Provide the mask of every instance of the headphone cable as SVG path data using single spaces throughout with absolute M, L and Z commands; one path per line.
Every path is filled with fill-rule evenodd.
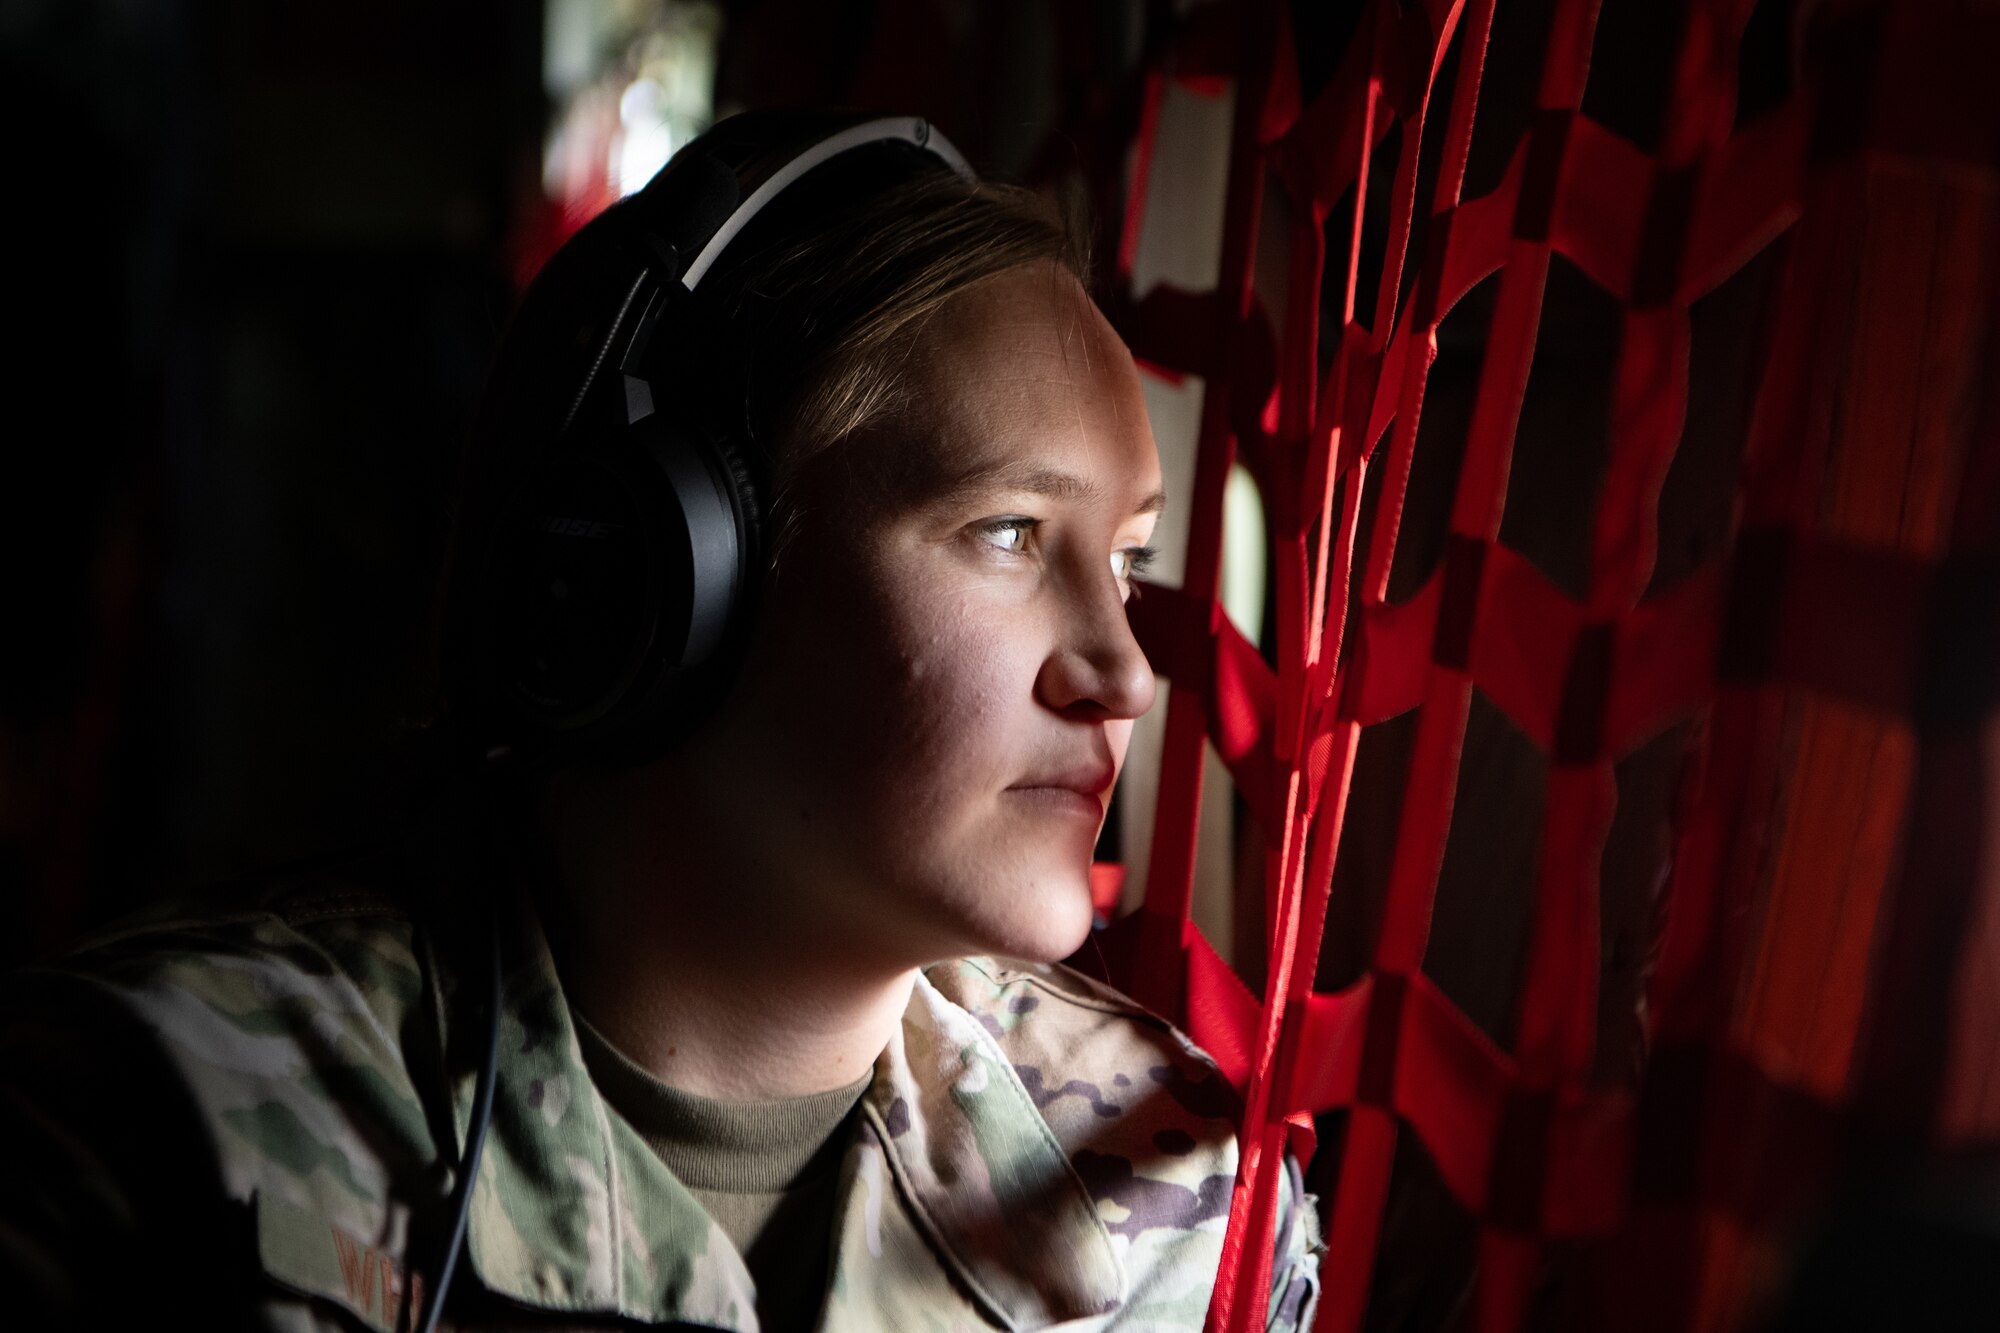
M 502 970 L 497 909 L 488 913 L 489 1017 L 486 1048 L 477 1079 L 474 1108 L 461 1169 L 452 1194 L 453 1220 L 449 1238 L 421 1319 L 417 1325 L 418 1333 L 434 1333 L 465 1241 L 473 1190 L 479 1170 L 492 1113 L 499 1055 L 502 1000 Z

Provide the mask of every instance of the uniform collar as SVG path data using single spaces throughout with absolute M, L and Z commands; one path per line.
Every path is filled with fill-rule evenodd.
M 467 1250 L 473 1271 L 487 1288 L 527 1305 L 547 1310 L 695 1322 L 739 1330 L 755 1328 L 753 1287 L 741 1260 L 692 1196 L 607 1106 L 589 1076 L 541 924 L 523 901 L 503 934 L 500 1052 L 491 1123 L 470 1207 Z M 455 1085 L 454 1114 L 462 1152 L 473 1111 L 474 1079 L 466 1070 Z
M 740 1257 L 696 1201 L 628 1124 L 609 1108 L 591 1080 L 545 938 L 532 911 L 524 906 L 503 936 L 501 1052 L 492 1120 L 471 1207 L 467 1248 L 472 1269 L 487 1288 L 529 1306 L 547 1310 L 696 1323 L 747 1333 L 755 1328 L 754 1287 Z M 1029 1330 L 1114 1309 L 1125 1294 L 1125 1273 L 1094 1203 L 1015 1071 L 985 1027 L 919 975 L 899 1029 L 881 1056 L 861 1108 L 865 1133 L 879 1141 L 899 1198 L 943 1265 L 1004 1328 Z M 461 1152 L 473 1113 L 474 1071 L 463 1070 L 454 1079 L 454 1120 Z M 837 1214 L 869 1206 L 845 1170 Z
M 864 1112 L 880 1142 L 899 1193 L 943 1263 L 1004 1328 L 1027 1330 L 1108 1312 L 1124 1299 L 1125 1274 L 1097 1208 L 1011 1064 L 984 1026 L 919 974 L 899 1030 L 876 1064 L 876 1078 L 863 1100 Z

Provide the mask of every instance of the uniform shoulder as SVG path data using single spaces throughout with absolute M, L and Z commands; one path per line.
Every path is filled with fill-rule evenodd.
M 942 995 L 965 1010 L 991 1035 L 1048 1122 L 1064 1140 L 1095 1140 L 1116 1124 L 1145 1122 L 1201 1141 L 1228 1142 L 1231 1154 L 1240 1104 L 1236 1091 L 1211 1058 L 1171 1024 L 1116 990 L 1064 966 L 975 956 L 933 968 L 926 975 Z M 1143 1102 L 1156 1110 L 1138 1118 L 1125 1114 Z
M 93 979 L 116 990 L 137 994 L 166 987 L 198 993 L 238 989 L 247 972 L 256 975 L 262 996 L 271 1001 L 300 990 L 346 989 L 407 992 L 416 978 L 414 923 L 395 897 L 376 884 L 330 871 L 275 880 L 252 895 L 224 904 L 167 902 L 120 920 L 86 938 L 50 970 Z
M 1069 1034 L 1091 1031 L 1120 1034 L 1130 1042 L 1214 1069 L 1214 1062 L 1175 1026 L 1118 990 L 1062 964 L 1037 963 L 985 956 L 963 958 L 930 969 L 925 975 L 940 992 L 970 1013 L 1005 1046 L 1013 1034 L 1055 1028 Z
M 434 1135 L 411 1075 L 409 1041 L 415 1036 L 427 1068 L 439 1037 L 426 999 L 429 969 L 414 922 L 392 896 L 365 880 L 329 871 L 274 882 L 248 907 L 160 909 L 113 927 L 15 990 L 7 1004 L 30 1021 L 64 1025 L 69 1006 L 54 1002 L 62 993 L 93 992 L 129 1021 L 163 1057 L 206 1128 L 227 1195 L 242 1202 L 257 1196 L 308 1210 L 360 1235 L 377 1234 L 394 1183 L 429 1160 Z
M 152 1033 L 199 1090 L 223 1084 L 279 1083 L 332 1056 L 345 1060 L 364 1048 L 376 1064 L 399 1059 L 400 1035 L 424 994 L 426 970 L 414 921 L 380 885 L 337 871 L 321 871 L 269 881 L 254 898 L 228 905 L 163 905 L 102 930 L 61 960 L 21 979 L 15 997 L 32 1005 L 38 988 L 85 985 L 108 996 Z M 322 1050 L 337 1030 L 352 1036 L 334 1051 Z
M 288 1257 L 336 1236 L 380 1246 L 402 1233 L 411 1199 L 425 1197 L 439 1138 L 435 1109 L 419 1094 L 412 1070 L 433 1070 L 442 1038 L 428 997 L 431 968 L 414 923 L 393 894 L 357 875 L 332 870 L 265 881 L 256 897 L 238 906 L 164 906 L 106 929 L 57 963 L 16 975 L 0 994 L 0 1052 L 29 1061 L 41 1096 L 62 1107 L 103 1099 L 107 1089 L 126 1107 L 146 1107 L 149 1152 L 189 1161 L 195 1192 L 220 1200 L 232 1227 L 226 1246 L 246 1248 L 273 1275 L 289 1274 Z M 146 1161 L 102 1153 L 111 1185 L 144 1198 L 161 1172 Z M 180 1107 L 173 1131 L 151 1129 L 154 1107 Z M 103 1141 L 116 1145 L 125 1137 L 114 1120 Z
M 1235 1089 L 1210 1058 L 1172 1025 L 1117 991 L 1063 966 L 969 957 L 929 970 L 926 976 L 944 998 L 962 1007 L 993 1040 L 1091 1200 L 1125 1272 L 1126 1308 L 1163 1327 L 1200 1327 L 1218 1262 L 1238 1158 L 1236 1127 L 1240 1103 Z
M 1178 1029 L 1109 986 L 1066 967 L 967 957 L 926 974 L 941 993 L 964 1008 L 993 1036 L 1097 1204 L 1132 1283 L 1128 1308 L 1174 1312 L 1190 1327 L 1200 1326 L 1219 1257 L 1237 1159 L 1236 1124 L 1242 1112 L 1237 1091 L 1212 1060 Z M 1291 1331 L 1310 1327 L 1318 1296 L 1319 1232 L 1313 1198 L 1305 1192 L 1296 1163 L 1288 1158 L 1280 1192 L 1267 1327 Z

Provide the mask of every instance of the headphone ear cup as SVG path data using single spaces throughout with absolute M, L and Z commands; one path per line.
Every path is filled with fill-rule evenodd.
M 512 742 L 551 742 L 611 720 L 632 690 L 649 688 L 663 649 L 677 653 L 679 645 L 661 642 L 686 632 L 692 583 L 685 553 L 660 536 L 653 512 L 660 502 L 649 479 L 609 458 L 594 457 L 560 461 L 535 475 L 504 524 L 494 553 L 495 583 L 485 695 Z
M 521 488 L 491 540 L 469 631 L 474 730 L 488 758 L 511 752 L 533 764 L 582 758 L 639 759 L 662 753 L 712 713 L 726 694 L 746 644 L 771 540 L 768 500 L 751 443 L 715 421 L 733 376 L 715 374 L 717 300 L 702 278 L 727 256 L 783 236 L 784 214 L 763 211 L 808 180 L 806 211 L 845 191 L 874 189 L 909 174 L 913 160 L 972 178 L 963 160 L 920 119 L 862 119 L 834 132 L 770 134 L 777 121 L 747 119 L 703 136 L 635 198 L 613 206 L 569 241 L 531 292 L 523 317 L 554 337 L 523 344 L 528 361 L 561 368 L 562 410 L 500 425 L 556 459 Z M 854 159 L 835 182 L 825 170 L 834 157 L 879 144 L 889 148 Z M 598 298 L 618 300 L 598 318 Z
M 768 516 L 766 488 L 749 462 L 743 449 L 731 437 L 718 435 L 710 441 L 727 483 L 738 515 L 745 584 L 743 601 L 753 597 L 764 570 Z
M 655 465 L 657 505 L 652 511 L 651 529 L 663 542 L 673 567 L 667 579 L 680 600 L 673 609 L 673 619 L 661 625 L 652 655 L 656 668 L 628 694 L 629 706 L 606 720 L 598 753 L 636 756 L 659 755 L 679 742 L 716 711 L 735 677 L 747 639 L 763 565 L 764 514 L 756 470 L 731 439 L 699 427 L 691 417 L 665 414 L 636 424 L 646 443 L 639 453 Z
M 701 431 L 691 423 L 655 415 L 617 430 L 618 443 L 583 441 L 577 454 L 544 468 L 523 488 L 497 542 L 483 697 L 496 742 L 530 762 L 552 763 L 584 758 L 620 761 L 662 754 L 712 714 L 734 677 L 762 569 L 763 514 L 755 471 L 734 444 Z

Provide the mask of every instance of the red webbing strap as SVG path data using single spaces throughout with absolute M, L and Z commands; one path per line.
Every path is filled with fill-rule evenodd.
M 1232 385 L 1229 373 L 1241 330 L 1251 311 L 1257 217 L 1264 173 L 1254 138 L 1268 84 L 1268 57 L 1255 61 L 1256 76 L 1239 80 L 1224 220 L 1219 291 L 1226 320 L 1220 332 L 1215 371 L 1207 378 L 1200 423 L 1183 592 L 1197 605 L 1210 608 L 1211 632 L 1224 620 L 1216 600 L 1220 570 L 1223 489 L 1233 460 L 1233 441 L 1229 432 Z M 1176 683 L 1169 695 L 1145 901 L 1141 911 L 1136 975 L 1131 979 L 1132 994 L 1143 1003 L 1167 1015 L 1181 1013 L 1183 923 L 1188 921 L 1201 793 L 1201 750 L 1205 728 L 1199 698 Z M 1268 49 L 1271 38 L 1246 31 L 1239 39 L 1239 52 Z M 1268 6 L 1246 7 L 1245 23 L 1271 27 Z
M 2000 1138 L 2000 1052 L 1991 1036 L 2000 1026 L 2000 969 L 1994 966 L 1995 941 L 2000 941 L 2000 821 L 1992 816 L 1993 793 L 2000 782 L 1990 747 L 1982 771 L 1979 756 L 1956 747 L 1966 739 L 1993 735 L 2000 681 L 2000 465 L 2000 339 L 1989 330 L 1971 451 L 1960 479 L 1949 557 L 1937 576 L 1929 601 L 1932 623 L 1926 642 L 1963 645 L 1956 669 L 1933 660 L 1926 712 L 1930 733 L 1951 743 L 1936 771 L 1923 773 L 1913 805 L 1918 823 L 1910 837 L 1919 857 L 1948 856 L 1955 845 L 1978 857 L 1975 883 L 1969 886 L 1946 877 L 1963 869 L 1949 859 L 1942 865 L 1921 862 L 1904 877 L 1918 886 L 1904 937 L 1891 943 L 1878 988 L 1885 997 L 1910 994 L 1893 967 L 1936 968 L 1955 983 L 1951 1064 L 1936 1095 L 1936 1132 L 1946 1143 L 1975 1143 Z M 1884 1026 L 1869 1079 L 1894 1087 L 1903 1076 L 1889 1063 L 1897 1056 L 1886 1033 L 1912 1029 Z M 2000 266 L 1990 239 L 1977 238 L 1989 272 L 1988 313 L 2000 311 Z M 1926 1023 L 1934 1016 L 1915 1005 L 1887 1016 L 1890 1023 Z M 1987 813 L 1968 824 L 1946 823 L 1965 814 L 1984 797 Z M 1964 890 L 1964 929 L 1950 907 L 1955 890 Z M 1925 801 L 1926 785 L 1939 798 Z
M 1546 34 L 1534 114 L 1497 188 L 1460 197 L 1496 0 L 1370 3 L 1333 78 L 1300 107 L 1285 6 L 1203 7 L 1163 52 L 1205 81 L 1233 66 L 1236 96 L 1219 290 L 1151 293 L 1124 313 L 1138 355 L 1206 378 L 1186 585 L 1138 601 L 1134 629 L 1173 686 L 1146 904 L 1101 937 L 1112 978 L 1187 1026 L 1245 1093 L 1242 1154 L 1208 1327 L 1230 1333 L 1263 1326 L 1283 1150 L 1310 1151 L 1312 1113 L 1348 1111 L 1329 1196 L 1319 1329 L 1352 1331 L 1363 1322 L 1398 1136 L 1406 1125 L 1480 1233 L 1475 1323 L 1483 1333 L 1520 1328 L 1554 1238 L 1591 1238 L 1621 1326 L 1686 1330 L 1728 1313 L 1743 1251 L 1708 1228 L 1717 1211 L 1753 1232 L 1820 1188 L 1839 1163 L 1851 1117 L 1919 1145 L 1933 1140 L 1947 1098 L 1979 1132 L 2000 1139 L 2000 1108 L 1920 1039 L 1962 1010 L 2000 1012 L 2000 994 L 1961 964 L 1972 911 L 2000 852 L 1974 832 L 1992 783 L 1977 741 L 2000 692 L 1993 591 L 2000 574 L 2000 359 L 1985 380 L 1947 550 L 1892 550 L 1824 524 L 1828 463 L 1839 430 L 1906 431 L 1926 380 L 1859 353 L 1897 331 L 1863 328 L 1849 357 L 1856 270 L 1869 260 L 1858 209 L 1870 151 L 1942 160 L 1991 187 L 2000 156 L 1991 96 L 1962 51 L 2000 35 L 1996 21 L 1863 5 L 1818 19 L 1802 85 L 1778 108 L 1736 124 L 1736 66 L 1750 0 L 1687 0 L 1657 148 L 1646 152 L 1581 113 L 1598 10 L 1595 0 L 1560 0 Z M 1787 708 L 1802 696 L 1912 723 L 1919 743 L 1908 849 L 1866 996 L 1871 1031 L 1848 1109 L 1758 1059 L 1733 1030 L 1762 940 L 1787 927 L 1754 911 L 1769 867 L 1769 821 L 1788 791 Z M 1511 1050 L 1498 1049 L 1422 970 L 1474 688 L 1550 758 L 1533 911 Z M 1499 540 L 1515 440 L 1553 255 L 1561 255 L 1621 306 L 1606 468 L 1592 513 L 1589 586 L 1578 601 Z M 1591 1084 L 1599 979 L 1598 873 L 1617 800 L 1616 761 L 1683 720 L 1700 736 L 1677 810 L 1663 937 L 1648 992 L 1654 1055 L 1641 1095 Z M 1691 306 L 1782 239 L 1775 312 L 1756 346 L 1733 545 L 1672 586 L 1652 590 L 1662 489 L 1687 421 Z M 1386 601 L 1439 322 L 1475 285 L 1500 274 L 1442 560 L 1411 598 Z M 1379 933 L 1362 977 L 1338 995 L 1312 992 L 1360 729 L 1417 709 Z M 1188 922 L 1203 736 L 1214 742 L 1266 837 L 1266 987 L 1256 999 Z M 1223 479 L 1239 450 L 1263 491 L 1270 520 L 1277 654 L 1271 671 L 1216 608 Z M 1285 320 L 1271 328 L 1251 289 L 1266 182 L 1291 202 Z M 1373 156 L 1400 124 L 1380 276 L 1360 270 Z M 1444 146 L 1413 264 L 1419 154 L 1441 119 Z M 1994 251 L 1991 208 L 1960 210 L 1955 255 Z M 1348 599 L 1369 473 L 1380 477 L 1352 620 Z M 1328 370 L 1319 372 L 1321 288 L 1342 284 Z M 1159 74 L 1147 90 L 1137 177 L 1150 170 Z M 1874 375 L 1886 386 L 1841 424 L 1832 407 Z M 1323 228 L 1339 203 L 1349 248 L 1328 265 Z M 1135 187 L 1120 254 L 1128 276 L 1145 192 Z M 2000 263 L 1989 264 L 1976 298 L 2000 313 Z M 1357 288 L 1377 282 L 1369 326 L 1355 319 Z M 2000 1056 L 1986 1054 L 1969 1077 L 2000 1082 Z M 1954 447 L 1934 422 L 1926 467 Z M 1433 87 L 1455 43 L 1456 82 Z
M 1301 697 L 1314 644 L 1298 644 L 1296 616 L 1281 614 L 1282 642 L 1278 659 L 1273 791 L 1284 792 L 1277 832 L 1277 855 L 1265 857 L 1278 879 L 1265 890 L 1269 911 L 1268 968 L 1247 1081 L 1240 1157 L 1207 1328 L 1220 1331 L 1261 1325 L 1270 1281 L 1269 1263 L 1241 1264 L 1243 1253 L 1270 1254 L 1273 1217 L 1265 1181 L 1281 1157 L 1285 1128 L 1282 1114 L 1272 1115 L 1270 1073 L 1291 980 L 1299 918 L 1297 888 L 1304 830 L 1299 819 Z M 1266 144 L 1296 116 L 1296 87 L 1276 74 L 1295 69 L 1285 10 L 1257 7 L 1263 12 L 1244 17 L 1241 54 L 1255 66 L 1239 61 L 1239 97 L 1232 134 L 1232 183 L 1241 160 L 1255 160 L 1261 169 L 1249 174 L 1261 192 Z M 1279 387 L 1278 425 L 1285 434 L 1260 451 L 1273 468 L 1287 467 L 1279 452 L 1303 438 L 1307 421 L 1300 395 L 1309 395 L 1316 322 L 1293 304 L 1296 317 L 1287 323 L 1292 342 L 1305 336 L 1308 361 L 1285 357 Z M 1303 534 L 1298 515 L 1315 497 L 1298 494 L 1295 502 L 1278 510 L 1274 533 L 1279 597 L 1296 609 Z M 1254 280 L 1256 196 L 1243 200 L 1243 213 L 1225 215 L 1224 263 L 1240 253 L 1245 289 Z M 1300 266 L 1318 267 L 1310 248 L 1294 255 L 1294 277 Z M 1247 221 L 1249 232 L 1232 236 L 1231 223 Z M 1241 1315 L 1231 1318 L 1234 1302 L 1240 1302 Z
M 1287 766 L 1292 822 L 1283 832 L 1277 867 L 1266 1001 L 1262 1015 L 1259 1059 L 1253 1064 L 1242 1170 L 1239 1175 L 1211 1320 L 1212 1327 L 1246 1328 L 1260 1326 L 1268 1297 L 1269 1266 L 1241 1263 L 1243 1254 L 1269 1254 L 1282 1148 L 1301 1109 L 1292 1100 L 1302 1040 L 1314 1010 L 1308 1002 L 1353 758 L 1354 727 L 1338 723 L 1330 703 L 1365 474 L 1365 441 L 1358 441 L 1345 393 L 1357 367 L 1378 364 L 1390 323 L 1383 318 L 1372 333 L 1353 323 L 1362 215 L 1368 204 L 1369 157 L 1385 130 L 1390 109 L 1378 71 L 1388 51 L 1407 55 L 1414 25 L 1374 11 L 1365 22 L 1333 87 L 1361 89 L 1361 113 L 1356 131 L 1344 139 L 1356 149 L 1341 332 L 1328 382 L 1330 394 L 1316 393 L 1307 376 L 1289 372 L 1281 383 L 1280 429 L 1290 440 L 1307 431 L 1303 492 L 1295 506 L 1275 505 L 1274 544 L 1281 582 L 1279 637 L 1282 708 L 1295 701 L 1279 728 L 1280 737 L 1300 736 L 1278 756 Z M 1302 281 L 1317 277 L 1319 228 L 1333 201 L 1329 193 L 1309 196 L 1313 226 L 1295 241 L 1292 308 L 1313 304 Z M 1399 256 L 1407 240 L 1419 137 L 1412 133 L 1395 169 L 1392 255 Z M 1311 597 L 1304 606 L 1283 587 L 1284 570 L 1301 571 L 1305 531 L 1297 520 L 1318 508 Z M 1458 15 L 1452 5 L 1428 49 L 1420 66 L 1431 71 Z M 1303 330 L 1304 356 L 1280 357 L 1287 370 L 1313 366 L 1313 327 Z M 1330 507 L 1336 481 L 1342 484 L 1343 501 L 1337 523 Z M 1369 79 L 1352 78 L 1358 58 L 1368 61 Z M 1393 307 L 1386 276 L 1382 310 Z M 1279 1090 L 1277 1107 L 1269 1107 L 1273 1084 Z M 1331 800 L 1320 804 L 1329 778 Z
M 1165 78 L 1158 69 L 1150 69 L 1145 74 L 1141 93 L 1140 116 L 1133 152 L 1133 162 L 1127 187 L 1128 204 L 1121 228 L 1118 253 L 1116 258 L 1118 289 L 1125 292 L 1131 289 L 1145 201 L 1151 181 L 1151 165 L 1157 141 L 1160 113 L 1165 91 Z
M 1851 53 L 1847 76 L 1810 115 L 1791 109 L 1806 172 L 1775 344 L 1763 378 L 1743 499 L 1744 523 L 1722 613 L 1721 686 L 1700 800 L 1686 826 L 1671 892 L 1669 928 L 1652 995 L 1662 1040 L 1641 1108 L 1637 1210 L 1613 1254 L 1647 1294 L 1645 1327 L 1672 1329 L 1736 1317 L 1727 1269 L 1745 1242 L 1696 1248 L 1705 1213 L 1717 1208 L 1754 1227 L 1779 1199 L 1795 1207 L 1822 1194 L 1841 1160 L 1839 1121 L 1918 1150 L 1938 1137 L 1934 1120 L 1948 987 L 1972 890 L 1958 853 L 1981 845 L 1970 796 L 1992 781 L 1955 763 L 1992 709 L 1992 528 L 1961 512 L 1943 560 L 1855 545 L 1814 531 L 1840 510 L 1826 505 L 1828 456 L 1843 431 L 1901 441 L 1923 426 L 1922 389 L 1914 380 L 1903 402 L 1883 403 L 1894 377 L 1908 373 L 1908 331 L 1863 317 L 1854 302 L 1883 264 L 1867 238 L 1866 164 L 1854 155 L 1866 133 L 1845 107 L 1899 104 L 1946 62 L 1900 58 L 1916 16 L 1892 8 L 1847 15 L 1832 39 Z M 1737 996 L 1755 996 L 1764 981 L 1750 969 L 1759 894 L 1767 875 L 1757 818 L 1778 806 L 1787 700 L 1780 683 L 1915 723 L 1920 759 L 1895 906 L 1878 933 L 1878 966 L 1860 1002 L 1873 1033 L 1848 1111 L 1784 1082 L 1797 1074 L 1783 1065 L 1760 1067 L 1739 1043 L 1756 1035 Z M 1984 687 L 1963 691 L 1941 719 L 1934 648 L 1949 643 L 1968 660 L 1986 659 Z M 1993 503 L 1991 429 L 1974 433 L 1960 494 L 1973 506 Z M 1938 286 L 1941 268 L 1929 275 L 1940 309 L 2000 310 L 2000 291 L 1987 291 L 1979 305 Z M 1797 929 L 1774 896 L 1760 926 L 1765 941 Z M 1961 574 L 1985 564 L 1988 591 L 1971 600 L 1954 590 Z M 1935 265 L 1927 234 L 1885 256 L 1893 266 L 1912 253 Z M 1892 1075 L 1874 1082 L 1871 1057 L 1885 1053 Z M 1947 457 L 1915 451 L 1911 466 L 1938 467 Z M 1932 366 L 1949 365 L 1961 349 L 1945 346 Z M 1974 34 L 1931 20 L 1962 43 Z M 1984 1122 L 1987 1137 L 2000 1133 L 1999 1116 Z M 1995 410 L 1989 377 L 1984 410 Z
M 1907 1141 L 2000 1139 L 2000 1097 L 1992 1093 L 1953 1109 L 1951 1085 L 1994 1087 L 2000 1064 L 1989 1019 L 2000 1006 L 2000 981 L 1990 973 L 1991 942 L 1972 927 L 1983 894 L 1988 912 L 2000 893 L 2000 831 L 1993 816 L 1995 701 L 2000 695 L 2000 334 L 1989 325 L 1985 359 L 1973 378 L 1979 389 L 1973 432 L 1940 559 L 1926 569 L 1904 561 L 1876 586 L 1877 596 L 1901 595 L 1918 624 L 1904 630 L 1902 659 L 1873 674 L 1873 681 L 1919 732 L 1919 763 L 1910 791 L 1906 852 L 1879 935 L 1870 989 L 1871 1030 L 1855 1064 L 1854 1103 L 1869 1132 Z M 1946 69 L 1974 77 L 1956 41 L 2000 40 L 2000 16 L 1985 14 L 1982 28 L 1947 34 L 1892 10 L 1887 26 L 1880 105 L 1892 117 L 1910 74 Z M 1995 213 L 1990 195 L 1957 216 L 1957 260 L 1986 266 L 1986 318 L 2000 313 L 2000 264 L 1994 263 Z M 1983 108 L 1985 166 L 2000 166 L 2000 136 L 1990 102 Z M 1971 1034 L 1971 1041 L 1910 1041 L 1909 1033 L 1950 1034 L 1956 1026 Z M 1884 430 L 1910 429 L 1904 419 L 1882 421 Z M 1910 89 L 1911 100 L 1937 97 Z

